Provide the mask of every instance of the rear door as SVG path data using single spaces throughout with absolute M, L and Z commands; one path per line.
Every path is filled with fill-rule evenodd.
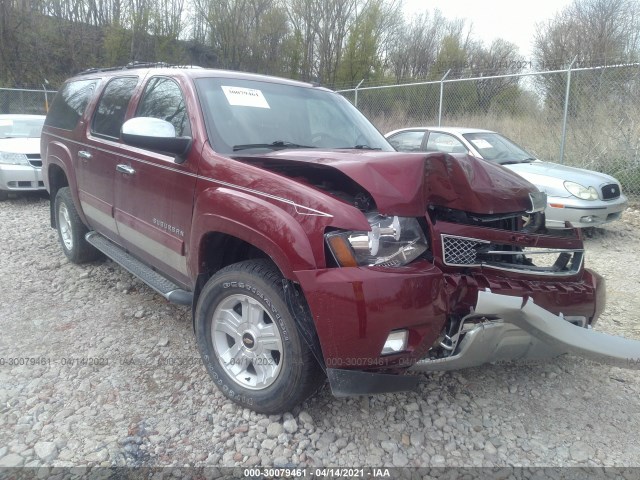
M 469 153 L 465 145 L 458 139 L 454 135 L 447 133 L 434 131 L 430 131 L 427 139 L 425 151 L 430 152 L 459 153 Z
M 93 100 L 95 90 L 100 82 L 99 78 L 82 79 L 66 82 L 56 96 L 47 115 L 41 137 L 41 147 L 44 163 L 43 178 L 48 181 L 48 168 L 50 163 L 58 161 L 65 165 L 70 183 L 77 186 L 80 202 L 84 204 L 87 200 L 83 194 L 86 174 L 85 163 L 79 158 L 78 153 L 86 148 L 85 141 L 85 134 L 88 114 L 87 107 Z
M 124 121 L 131 98 L 139 81 L 139 76 L 114 77 L 109 80 L 101 95 L 87 130 L 86 143 L 80 147 L 78 153 L 78 183 L 79 195 L 82 208 L 93 229 L 117 242 L 117 229 L 114 217 L 114 181 L 116 167 L 123 153 L 119 139 L 121 126 Z
M 190 230 L 197 171 L 197 154 L 192 147 L 192 154 L 185 159 L 177 159 L 171 155 L 128 146 L 129 154 L 120 158 L 114 167 L 116 171 L 114 188 L 115 198 L 114 216 L 121 241 L 129 251 L 149 264 L 157 268 L 187 288 L 191 287 L 187 267 L 186 255 Z M 191 124 L 183 90 L 174 79 L 155 75 L 147 80 L 135 113 L 135 117 L 151 117 L 163 119 L 173 124 L 178 136 L 191 136 Z
M 387 139 L 392 146 L 398 151 L 403 152 L 416 152 L 421 151 L 425 134 L 425 130 L 410 130 L 399 132 Z

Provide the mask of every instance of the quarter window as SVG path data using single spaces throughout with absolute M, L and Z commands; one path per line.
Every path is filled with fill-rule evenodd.
M 46 117 L 45 125 L 72 131 L 76 126 L 84 111 L 94 91 L 97 80 L 79 80 L 66 83 L 61 90 L 56 96 Z
M 150 80 L 146 87 L 135 117 L 152 117 L 161 119 L 172 123 L 175 128 L 177 136 L 190 136 L 191 132 L 184 98 L 180 89 L 176 82 L 168 78 L 162 77 L 155 77 Z
M 453 136 L 449 134 L 437 132 L 431 132 L 429 135 L 426 150 L 430 152 L 437 151 L 437 152 L 454 153 L 468 153 L 468 151 L 464 144 Z
M 115 78 L 108 83 L 103 93 L 95 113 L 92 126 L 92 133 L 98 135 L 113 138 L 119 138 L 122 124 L 123 124 L 128 105 L 138 81 L 137 77 L 125 77 L 123 78 Z
M 398 151 L 405 152 L 420 151 L 425 132 L 423 131 L 408 131 L 399 133 L 388 139 L 389 143 Z

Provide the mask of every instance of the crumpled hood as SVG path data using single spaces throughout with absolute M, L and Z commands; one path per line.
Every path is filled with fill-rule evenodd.
M 531 206 L 529 193 L 538 191 L 532 184 L 501 166 L 469 156 L 440 153 L 427 154 L 369 151 L 303 150 L 283 150 L 260 156 L 263 160 L 273 159 L 279 162 L 302 162 L 336 169 L 348 176 L 370 193 L 381 213 L 409 216 L 422 216 L 429 204 L 481 214 L 509 213 L 529 210 Z M 242 160 L 251 161 L 248 156 Z
M 516 212 L 530 210 L 532 206 L 529 194 L 538 191 L 535 186 L 518 175 L 496 164 L 467 155 L 431 154 L 425 158 L 425 187 L 429 203 L 474 213 L 491 214 Z

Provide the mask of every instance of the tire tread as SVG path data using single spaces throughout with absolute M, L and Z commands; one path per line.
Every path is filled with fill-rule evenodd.
M 84 239 L 89 230 L 82 221 L 78 213 L 72 198 L 70 188 L 64 187 L 59 189 L 54 200 L 56 223 L 58 222 L 58 206 L 60 202 L 64 202 L 67 208 L 72 226 L 72 232 L 74 248 L 70 252 L 65 246 L 60 234 L 58 225 L 58 235 L 63 251 L 69 260 L 73 263 L 80 264 L 90 262 L 101 258 L 102 254 Z
M 258 405 L 252 408 L 261 413 L 281 413 L 292 410 L 296 406 L 303 402 L 319 390 L 324 385 L 326 377 L 311 350 L 303 338 L 300 338 L 301 344 L 301 363 L 306 367 L 295 391 L 284 391 L 279 394 L 280 398 L 273 403 L 281 406 L 277 408 L 262 408 Z M 231 272 L 248 274 L 259 278 L 276 291 L 295 323 L 295 318 L 286 306 L 282 275 L 275 264 L 270 259 L 254 259 L 236 263 L 223 268 L 217 272 L 216 276 Z

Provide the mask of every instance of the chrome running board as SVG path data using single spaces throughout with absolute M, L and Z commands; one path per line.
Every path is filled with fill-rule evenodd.
M 101 235 L 94 231 L 90 231 L 85 236 L 86 241 L 129 272 L 137 277 L 169 301 L 177 304 L 186 305 L 191 305 L 193 300 L 193 296 L 192 292 L 184 290 L 165 277 L 131 255 L 122 248 Z

